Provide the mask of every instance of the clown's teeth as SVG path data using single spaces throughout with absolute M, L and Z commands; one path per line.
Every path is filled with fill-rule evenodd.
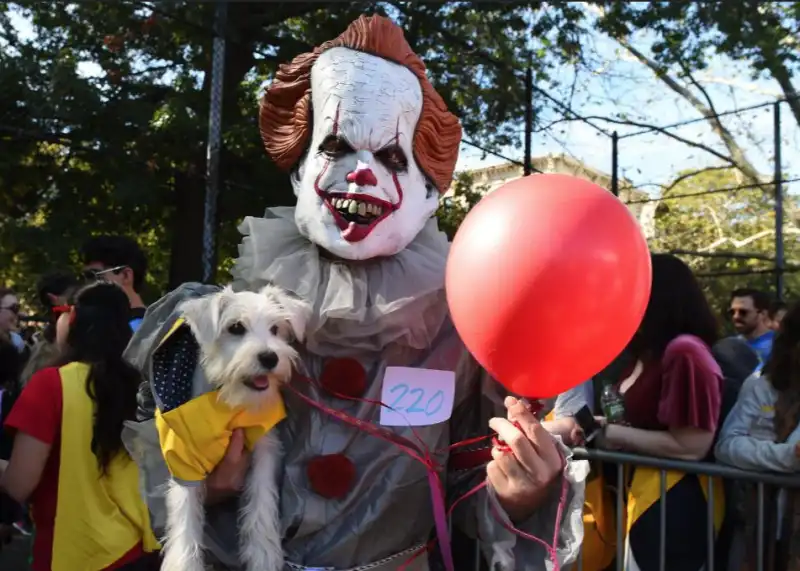
M 360 201 L 355 199 L 341 198 L 330 198 L 329 202 L 332 207 L 344 213 L 353 214 L 363 217 L 380 217 L 383 213 L 383 206 L 368 202 Z

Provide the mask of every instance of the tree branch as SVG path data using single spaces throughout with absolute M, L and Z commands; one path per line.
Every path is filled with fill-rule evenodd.
M 779 99 L 783 97 L 783 94 L 776 91 L 773 91 L 760 88 L 754 84 L 742 83 L 734 79 L 714 76 L 706 73 L 700 73 L 695 76 L 697 80 L 709 84 L 726 85 L 724 86 L 732 87 L 760 95 L 764 95 L 772 98 Z
M 720 258 L 743 259 L 747 260 L 754 259 L 771 262 L 775 261 L 773 257 L 753 252 L 732 252 L 728 251 L 724 252 L 711 252 L 677 249 L 673 249 L 663 253 L 675 255 L 683 255 L 710 258 Z
M 662 127 L 658 126 L 634 121 L 625 118 L 625 120 L 599 116 L 589 116 L 585 118 L 605 121 L 614 124 L 633 126 L 653 131 L 664 135 L 688 146 L 702 150 L 718 158 L 733 167 L 741 170 L 739 165 L 734 161 L 732 157 L 725 155 L 708 146 L 677 135 Z M 754 183 L 760 186 L 764 183 L 761 181 Z
M 710 171 L 724 171 L 730 169 L 730 166 L 725 165 L 723 166 L 717 166 L 707 167 L 687 172 L 677 177 L 667 186 L 662 187 L 661 194 L 662 197 L 667 197 L 670 192 L 682 182 L 686 180 Z
M 775 229 L 766 229 L 741 240 L 737 240 L 733 238 L 723 236 L 709 245 L 700 249 L 699 252 L 710 252 L 725 244 L 731 244 L 735 248 L 739 248 L 760 239 L 775 234 Z M 783 233 L 796 235 L 800 234 L 800 229 L 794 228 L 785 228 Z
M 770 72 L 781 88 L 784 94 L 791 111 L 798 125 L 800 125 L 800 97 L 792 81 L 792 74 L 788 69 L 784 61 L 776 52 L 775 47 L 766 43 L 762 48 L 764 61 L 765 61 Z M 770 19 L 769 24 L 784 29 L 780 20 L 775 14 L 769 4 L 764 4 L 758 7 L 764 10 L 764 17 Z M 758 34 L 762 36 L 765 32 L 760 13 L 757 12 L 750 20 L 752 20 L 753 29 Z M 790 35 L 788 29 L 786 35 Z
M 720 138 L 730 154 L 731 162 L 741 171 L 751 184 L 763 184 L 763 180 L 756 169 L 747 158 L 743 150 L 736 141 L 734 136 L 721 122 L 706 91 L 697 83 L 684 66 L 684 72 L 690 80 L 703 94 L 709 105 L 704 105 L 690 90 L 684 87 L 671 77 L 664 68 L 649 58 L 624 39 L 617 39 L 617 42 L 639 61 L 653 72 L 655 76 L 663 82 L 667 87 L 690 103 L 699 113 L 707 119 L 713 130 Z M 765 186 L 762 190 L 769 191 Z

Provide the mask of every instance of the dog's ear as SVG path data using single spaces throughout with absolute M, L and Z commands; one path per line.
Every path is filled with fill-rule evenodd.
M 288 320 L 296 339 L 301 342 L 305 341 L 306 328 L 312 312 L 311 306 L 305 301 L 299 298 L 289 295 L 284 294 L 284 298 L 281 304 L 287 309 L 288 315 Z
M 307 324 L 311 316 L 312 308 L 306 301 L 274 285 L 267 285 L 261 290 L 261 294 L 269 296 L 279 305 L 286 311 L 287 320 L 296 339 L 301 342 L 304 341 Z
M 222 313 L 234 295 L 233 291 L 229 286 L 221 291 L 205 296 L 188 300 L 182 303 L 179 308 L 184 318 L 191 328 L 196 339 L 201 346 L 211 345 L 220 335 L 220 321 Z

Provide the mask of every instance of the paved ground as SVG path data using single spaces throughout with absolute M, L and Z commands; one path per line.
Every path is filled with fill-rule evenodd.
M 17 535 L 11 543 L 3 548 L 0 552 L 0 568 L 3 571 L 29 571 L 28 560 L 30 552 L 30 539 L 23 536 Z

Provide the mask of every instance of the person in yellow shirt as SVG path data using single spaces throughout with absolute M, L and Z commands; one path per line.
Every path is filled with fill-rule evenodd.
M 0 467 L 0 488 L 19 502 L 30 501 L 36 530 L 33 552 L 33 571 L 88 571 L 113 570 L 140 571 L 158 568 L 157 542 L 151 531 L 148 510 L 139 492 L 139 471 L 123 446 L 121 438 L 123 423 L 135 417 L 137 389 L 141 380 L 139 373 L 121 357 L 131 336 L 128 299 L 119 287 L 109 283 L 96 283 L 77 293 L 74 305 L 58 319 L 56 337 L 61 356 L 56 366 L 43 369 L 33 376 L 21 394 L 5 423 L 16 434 L 12 454 L 6 468 Z

